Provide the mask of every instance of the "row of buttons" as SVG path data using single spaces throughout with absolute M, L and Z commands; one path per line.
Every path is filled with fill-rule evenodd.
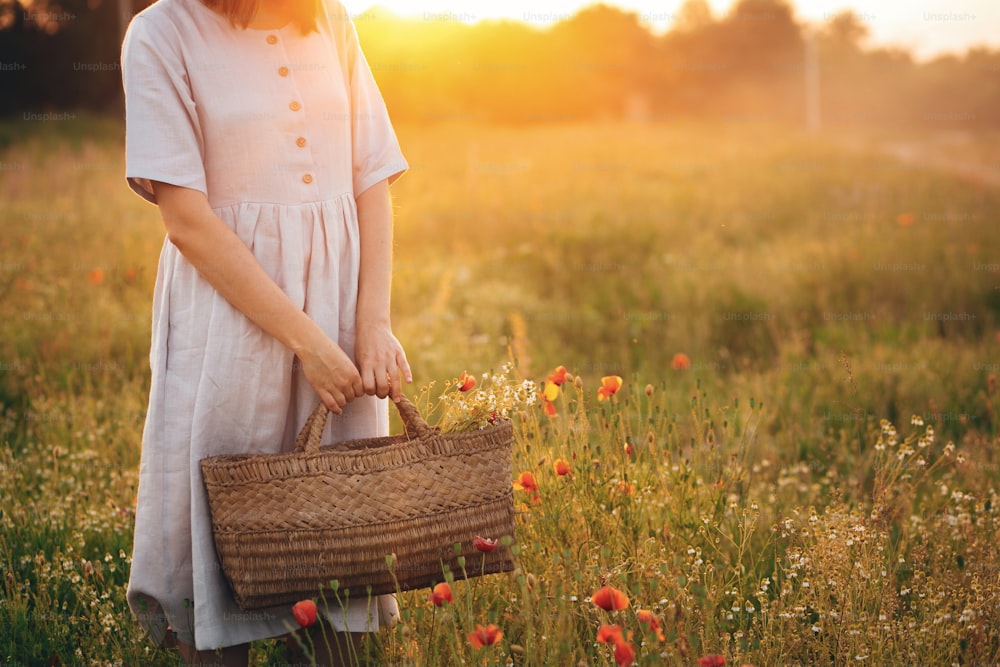
M 289 105 L 289 109 L 293 112 L 301 111 L 302 107 L 301 102 L 293 100 Z M 276 45 L 278 42 L 278 37 L 272 33 L 266 36 L 266 42 L 271 45 Z M 305 137 L 300 136 L 294 141 L 299 148 L 303 148 L 308 144 Z M 290 71 L 287 66 L 282 66 L 277 69 L 279 76 L 286 77 L 289 75 Z M 313 176 L 307 173 L 302 176 L 302 182 L 307 185 L 313 183 Z

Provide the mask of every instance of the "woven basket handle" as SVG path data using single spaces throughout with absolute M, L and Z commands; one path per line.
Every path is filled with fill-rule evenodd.
M 308 453 L 317 453 L 319 449 L 322 436 L 329 414 L 329 408 L 321 401 L 309 416 L 296 438 L 295 445 L 295 452 L 300 453 L 304 451 Z
M 438 429 L 430 427 L 420 414 L 416 406 L 405 396 L 401 396 L 399 402 L 395 403 L 397 409 L 399 413 L 409 439 L 430 437 L 438 433 Z
M 323 432 L 330 412 L 326 405 L 321 401 L 309 416 L 296 438 L 294 452 L 318 453 Z M 401 396 L 400 401 L 395 404 L 398 410 L 408 438 L 412 440 L 430 437 L 438 433 L 438 429 L 430 427 L 420 414 L 415 405 L 404 396 Z

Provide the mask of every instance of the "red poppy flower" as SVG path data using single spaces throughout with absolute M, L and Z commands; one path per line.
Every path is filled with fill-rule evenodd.
M 629 606 L 629 599 L 625 593 L 611 586 L 605 585 L 592 595 L 592 602 L 603 609 L 609 611 L 624 609 Z
M 627 456 L 631 458 L 633 456 L 634 452 L 633 446 L 630 442 L 626 441 L 623 447 L 624 452 Z
M 557 475 L 561 476 L 565 476 L 571 474 L 571 469 L 570 464 L 566 461 L 562 459 L 557 459 L 553 465 L 555 471 Z
M 725 664 L 725 657 L 719 654 L 709 654 L 699 658 L 699 667 L 723 667 Z
M 300 626 L 305 627 L 311 626 L 317 619 L 317 607 L 314 601 L 308 599 L 297 602 L 293 605 L 292 610 L 293 615 Z
M 478 536 L 477 536 L 473 538 L 472 544 L 476 550 L 485 553 L 493 552 L 499 543 L 495 540 Z
M 472 647 L 477 649 L 498 643 L 503 638 L 503 633 L 495 624 L 489 624 L 484 627 L 478 623 L 473 632 L 468 634 L 467 638 Z
M 94 285 L 98 285 L 102 283 L 104 278 L 104 271 L 99 267 L 93 269 L 88 275 L 88 281 Z
M 913 213 L 905 212 L 901 213 L 897 216 L 897 224 L 902 227 L 908 227 L 913 225 L 915 221 L 915 217 Z
M 618 625 L 602 625 L 598 631 L 596 639 L 598 643 L 612 643 L 617 644 L 625 641 L 625 639 L 621 627 Z
M 627 641 L 623 641 L 615 644 L 614 657 L 616 664 L 622 667 L 627 667 L 633 664 L 635 657 L 635 649 L 632 643 Z
M 553 373 L 547 376 L 547 382 L 560 386 L 566 382 L 567 370 L 565 367 L 560 365 L 555 369 Z
M 672 357 L 671 366 L 674 370 L 685 370 L 691 368 L 691 361 L 687 354 L 681 353 L 677 353 Z
M 557 412 L 555 405 L 551 401 L 543 400 L 543 407 L 544 411 L 547 416 L 552 417 L 556 416 Z
M 664 641 L 665 637 L 661 628 L 660 622 L 650 610 L 641 609 L 637 611 L 637 618 L 639 622 L 648 625 L 649 631 L 655 633 L 659 641 Z
M 619 376 L 606 376 L 601 378 L 601 386 L 598 390 L 598 400 L 608 400 L 621 389 L 624 380 Z
M 469 391 L 476 385 L 476 381 L 474 377 L 469 375 L 464 371 L 458 379 L 457 387 L 460 391 L 465 392 Z
M 536 492 L 539 490 L 539 486 L 532 473 L 530 472 L 522 472 L 517 480 L 512 483 L 515 490 L 523 490 L 529 492 Z
M 454 598 L 452 592 L 448 583 L 444 582 L 435 585 L 428 597 L 429 601 L 433 602 L 433 604 L 439 607 L 443 606 L 447 602 L 452 602 Z

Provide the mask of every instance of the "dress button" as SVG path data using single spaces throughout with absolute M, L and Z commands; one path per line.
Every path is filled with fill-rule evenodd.
M 294 112 L 296 112 L 300 110 L 301 109 L 301 105 L 298 101 L 294 101 L 289 104 L 289 108 Z
M 279 76 L 283 77 L 287 77 L 289 73 L 289 71 L 288 67 L 283 66 L 278 69 Z
M 266 38 L 266 42 L 271 45 L 277 44 L 278 40 L 277 36 L 273 34 L 269 34 Z
M 295 142 L 298 147 L 305 147 L 307 143 L 306 139 L 303 137 L 298 137 Z
M 304 174 L 302 178 L 302 182 L 306 184 L 308 184 L 312 183 L 313 179 L 313 178 L 311 174 Z

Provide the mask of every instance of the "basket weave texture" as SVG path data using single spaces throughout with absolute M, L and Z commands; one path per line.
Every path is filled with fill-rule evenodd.
M 442 580 L 449 569 L 457 579 L 513 570 L 510 550 L 501 541 L 491 553 L 479 553 L 472 545 L 473 537 L 514 538 L 514 513 L 511 466 L 512 426 L 508 420 L 482 430 L 442 435 L 423 420 L 415 406 L 404 397 L 396 404 L 407 434 L 318 446 L 330 411 L 321 403 L 308 418 L 291 453 L 215 456 L 200 461 L 209 501 L 217 556 L 237 602 L 242 609 L 256 609 L 292 603 L 324 593 L 330 597 L 332 581 L 338 582 L 337 596 L 355 598 L 425 587 Z M 458 565 L 458 556 L 465 556 L 465 570 Z

